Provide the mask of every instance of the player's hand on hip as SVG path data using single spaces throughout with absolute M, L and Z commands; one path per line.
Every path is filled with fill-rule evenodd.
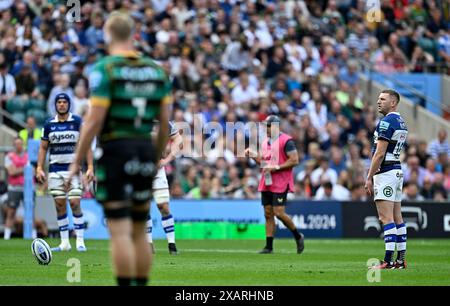
M 373 194 L 373 182 L 371 178 L 370 179 L 368 178 L 365 183 L 365 186 L 364 187 L 366 191 L 367 195 L 372 196 Z
M 42 184 L 45 182 L 46 178 L 45 172 L 41 169 L 38 168 L 36 171 L 36 178 L 39 183 Z

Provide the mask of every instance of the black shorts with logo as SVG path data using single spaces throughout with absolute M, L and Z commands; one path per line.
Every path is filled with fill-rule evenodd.
M 17 209 L 24 200 L 24 192 L 22 191 L 14 191 L 10 190 L 9 192 L 8 190 L 8 199 L 6 203 L 8 207 L 12 208 Z
M 153 179 L 157 172 L 156 165 L 156 155 L 151 140 L 131 139 L 120 139 L 106 142 L 101 145 L 102 155 L 97 162 L 97 167 L 96 171 L 97 183 L 96 197 L 97 201 L 101 203 L 121 201 L 130 201 L 136 204 L 146 203 L 151 199 L 152 183 Z
M 262 191 L 262 196 L 261 200 L 263 206 L 269 205 L 276 206 L 284 206 L 286 205 L 288 189 L 285 192 L 281 193 L 275 193 L 266 191 Z

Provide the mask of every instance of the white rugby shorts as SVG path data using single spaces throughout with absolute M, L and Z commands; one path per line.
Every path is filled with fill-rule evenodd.
M 153 197 L 155 200 L 156 204 L 168 203 L 170 200 L 169 187 L 164 167 L 163 167 L 158 170 L 158 171 L 153 181 L 152 187 L 153 193 Z
M 57 172 L 50 172 L 48 175 L 48 187 L 51 195 L 55 198 L 64 198 L 68 197 L 69 199 L 76 198 L 81 198 L 83 188 L 81 182 L 79 175 L 73 177 L 69 188 L 67 194 L 64 185 L 67 180 L 69 175 L 69 171 L 59 171 Z
M 401 169 L 394 169 L 389 171 L 379 174 L 374 175 L 373 179 L 374 189 L 374 200 L 384 200 L 394 202 L 401 202 L 402 197 L 403 179 L 403 173 Z

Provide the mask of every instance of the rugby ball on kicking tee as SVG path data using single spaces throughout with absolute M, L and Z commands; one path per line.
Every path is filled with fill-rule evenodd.
M 34 239 L 31 245 L 31 247 L 32 253 L 40 265 L 49 265 L 52 259 L 52 254 L 51 250 L 49 246 L 43 239 L 37 238 L 38 239 Z

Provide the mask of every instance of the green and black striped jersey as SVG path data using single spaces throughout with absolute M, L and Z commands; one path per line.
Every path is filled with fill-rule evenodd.
M 89 77 L 91 101 L 91 105 L 108 108 L 107 116 L 100 137 L 101 142 L 118 139 L 143 138 L 150 138 L 154 119 L 158 117 L 161 105 L 171 103 L 171 84 L 168 77 L 162 68 L 149 58 L 141 57 L 134 51 L 118 55 L 108 56 L 100 60 L 95 66 Z

